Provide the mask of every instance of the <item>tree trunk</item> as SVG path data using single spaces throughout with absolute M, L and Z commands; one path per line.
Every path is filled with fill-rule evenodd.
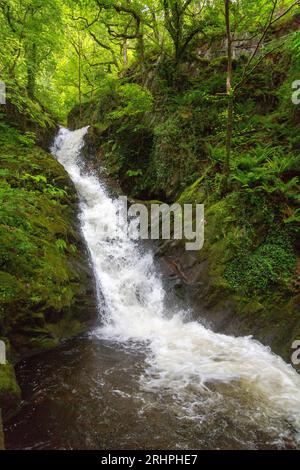
M 232 140 L 233 132 L 234 110 L 234 102 L 233 97 L 231 94 L 228 98 L 227 119 L 226 141 L 226 156 L 224 166 L 224 173 L 227 179 L 229 177 L 230 173 L 230 164 L 231 154 Z
M 79 110 L 80 120 L 82 116 L 82 88 L 81 84 L 82 74 L 81 65 L 82 47 L 82 43 L 80 37 L 78 40 L 78 92 L 79 106 Z
M 127 40 L 125 40 L 122 47 L 123 57 L 123 64 L 124 68 L 127 68 L 128 64 L 128 59 L 127 44 Z
M 226 36 L 227 34 L 227 78 L 226 89 L 228 97 L 227 120 L 226 143 L 226 155 L 224 165 L 224 174 L 226 178 L 226 186 L 230 172 L 230 166 L 231 152 L 233 131 L 234 113 L 234 99 L 232 86 L 233 74 L 233 70 L 232 63 L 233 59 L 232 40 L 230 20 L 230 0 L 224 0 L 225 4 Z
M 35 94 L 36 80 L 36 71 L 37 55 L 37 51 L 36 44 L 32 44 L 26 48 L 27 50 L 27 90 L 28 96 L 32 99 L 33 99 Z
M 137 40 L 137 45 L 136 49 L 140 66 L 140 70 L 143 75 L 145 71 L 145 58 L 144 41 L 144 37 L 142 28 L 140 26 L 140 29 Z M 143 79 L 145 78 L 144 76 Z

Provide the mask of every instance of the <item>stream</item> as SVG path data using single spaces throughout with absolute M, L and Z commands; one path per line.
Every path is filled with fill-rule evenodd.
M 300 448 L 300 378 L 293 368 L 258 342 L 249 337 L 234 337 L 215 333 L 199 322 L 193 321 L 191 311 L 169 306 L 160 275 L 155 266 L 151 250 L 124 236 L 115 236 L 117 227 L 122 234 L 118 219 L 119 202 L 109 195 L 104 183 L 86 169 L 82 161 L 81 152 L 88 127 L 74 131 L 61 128 L 56 138 L 52 152 L 66 170 L 74 183 L 80 198 L 80 221 L 83 234 L 90 253 L 96 280 L 100 322 L 87 334 L 68 342 L 59 349 L 23 361 L 17 368 L 18 380 L 22 388 L 24 405 L 20 412 L 6 424 L 6 445 L 8 449 L 275 449 Z

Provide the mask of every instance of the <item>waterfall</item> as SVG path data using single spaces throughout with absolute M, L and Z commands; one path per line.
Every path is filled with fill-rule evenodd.
M 99 306 L 102 322 L 93 334 L 110 341 L 122 343 L 126 347 L 143 348 L 147 356 L 147 368 L 140 379 L 140 385 L 157 394 L 161 390 L 167 390 L 183 404 L 186 412 L 192 415 L 195 408 L 195 402 L 205 395 L 216 399 L 225 387 L 234 384 L 245 406 L 249 397 L 257 401 L 259 413 L 284 419 L 298 432 L 300 431 L 300 377 L 292 367 L 288 365 L 268 348 L 249 337 L 235 337 L 215 333 L 198 322 L 188 320 L 187 311 L 169 311 L 166 306 L 164 290 L 160 277 L 155 271 L 152 253 L 141 248 L 138 242 L 123 237 L 113 238 L 118 220 L 118 202 L 109 196 L 103 183 L 82 165 L 81 152 L 87 127 L 74 131 L 61 128 L 56 138 L 52 151 L 58 160 L 63 165 L 73 181 L 80 198 L 80 218 L 82 231 L 91 256 L 99 293 Z

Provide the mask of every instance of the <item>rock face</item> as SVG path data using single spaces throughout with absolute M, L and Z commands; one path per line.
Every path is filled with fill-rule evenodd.
M 0 136 L 1 143 L 0 154 L 2 177 L 0 188 L 0 208 L 1 213 L 0 232 L 1 239 L 0 256 L 0 337 L 6 344 L 8 365 L 0 365 L 0 405 L 4 418 L 16 409 L 20 396 L 20 391 L 16 381 L 12 364 L 24 357 L 57 346 L 64 340 L 86 330 L 96 317 L 97 313 L 94 277 L 89 261 L 89 256 L 81 235 L 78 218 L 77 195 L 64 169 L 53 157 L 12 129 L 7 128 L 5 135 Z
M 42 103 L 35 102 L 35 106 L 39 116 L 39 122 L 29 115 L 27 108 L 21 110 L 8 100 L 5 107 L 4 113 L 6 122 L 13 127 L 18 129 L 22 132 L 34 132 L 37 144 L 45 150 L 48 150 L 58 129 L 55 119 L 49 113 L 41 104 Z M 44 125 L 40 125 L 42 121 Z

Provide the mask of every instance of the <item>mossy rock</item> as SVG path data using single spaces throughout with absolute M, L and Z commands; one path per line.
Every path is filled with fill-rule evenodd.
M 77 197 L 76 192 L 63 167 L 50 155 L 37 146 L 27 137 L 4 125 L 0 129 L 0 153 L 1 169 L 0 198 L 0 234 L 1 238 L 0 257 L 0 335 L 9 339 L 13 347 L 16 358 L 24 353 L 35 352 L 56 346 L 61 341 L 85 329 L 96 315 L 93 275 L 89 263 L 87 251 L 80 235 L 77 217 Z M 56 323 L 60 334 L 53 334 L 53 327 Z
M 21 391 L 16 379 L 14 368 L 12 364 L 8 363 L 4 365 L 0 365 L 0 408 L 6 412 L 13 410 L 20 404 L 21 396 Z

